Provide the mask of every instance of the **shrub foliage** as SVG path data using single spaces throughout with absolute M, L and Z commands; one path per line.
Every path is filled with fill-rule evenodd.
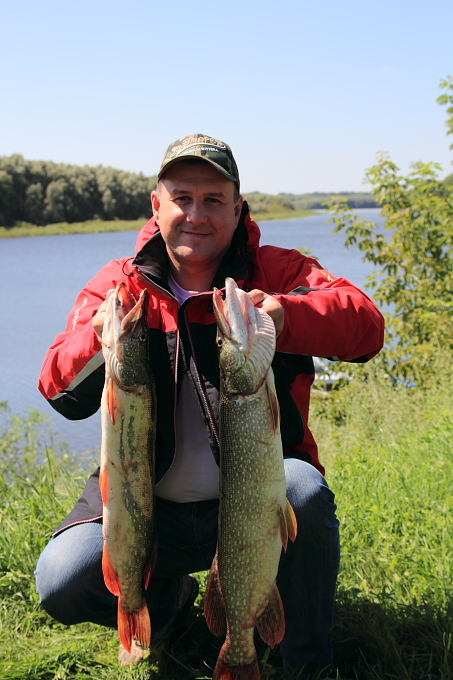
M 424 381 L 448 359 L 453 349 L 453 192 L 450 185 L 439 178 L 440 165 L 433 163 L 414 162 L 410 174 L 404 177 L 386 154 L 380 154 L 377 163 L 367 171 L 366 178 L 386 220 L 385 227 L 387 234 L 383 233 L 377 225 L 354 215 L 341 197 L 328 203 L 333 213 L 334 231 L 346 231 L 346 246 L 356 244 L 364 253 L 364 260 L 373 263 L 377 268 L 368 285 L 373 290 L 373 299 L 386 311 L 387 333 L 386 348 L 379 358 L 393 375 L 408 379 Z M 439 98 L 440 104 L 449 104 L 448 135 L 453 131 L 453 79 L 449 78 L 440 85 L 449 92 Z

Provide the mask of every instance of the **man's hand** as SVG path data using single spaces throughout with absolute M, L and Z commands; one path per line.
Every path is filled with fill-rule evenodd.
M 248 293 L 255 307 L 261 308 L 273 319 L 276 330 L 276 337 L 278 338 L 284 327 L 284 310 L 281 304 L 272 296 L 258 289 L 254 289 Z
M 101 342 L 102 338 L 102 334 L 105 317 L 105 312 L 107 305 L 107 301 L 111 294 L 115 292 L 115 289 L 109 289 L 106 294 L 106 298 L 104 302 L 102 302 L 92 320 L 92 325 L 95 332 L 100 342 Z

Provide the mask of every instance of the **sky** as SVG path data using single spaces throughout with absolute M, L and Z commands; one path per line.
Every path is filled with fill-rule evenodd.
M 25 158 L 77 164 L 103 165 L 153 176 L 158 170 L 167 145 L 182 136 L 199 132 L 223 140 L 231 146 L 240 171 L 242 190 L 268 192 L 365 191 L 364 171 L 375 163 L 376 152 L 385 151 L 405 173 L 412 161 L 435 161 L 443 165 L 442 177 L 453 172 L 451 142 L 445 133 L 445 108 L 437 104 L 440 80 L 453 72 L 453 0 L 382 0 L 378 3 L 365 0 L 259 0 L 204 1 L 166 0 L 2 0 L 0 7 L 0 155 L 22 154 Z

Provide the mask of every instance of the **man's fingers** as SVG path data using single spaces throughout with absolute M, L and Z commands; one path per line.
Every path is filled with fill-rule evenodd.
M 254 306 L 263 309 L 271 317 L 274 322 L 277 338 L 283 330 L 284 324 L 284 311 L 282 306 L 273 296 L 268 294 L 263 291 L 256 289 L 248 292 Z
M 107 305 L 107 301 L 110 296 L 115 292 L 115 289 L 109 289 L 106 294 L 106 298 L 100 305 L 97 311 L 92 320 L 92 325 L 95 332 L 100 342 L 102 338 L 102 333 L 105 317 L 105 312 Z
M 269 295 L 258 289 L 254 289 L 248 293 L 250 298 L 251 298 L 253 305 L 257 307 L 261 307 L 264 300 Z

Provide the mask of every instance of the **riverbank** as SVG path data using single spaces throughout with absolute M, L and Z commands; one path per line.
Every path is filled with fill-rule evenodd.
M 0 227 L 0 238 L 12 238 L 36 236 L 47 236 L 71 234 L 112 232 L 138 231 L 143 227 L 146 222 L 146 218 L 131 221 L 124 220 L 111 220 L 109 221 L 97 220 L 75 223 L 57 223 L 44 226 L 38 226 L 27 223 L 23 223 L 11 228 Z M 253 215 L 253 219 L 258 222 L 265 221 L 292 219 L 307 217 L 316 213 L 316 211 L 310 210 L 289 210 L 285 211 L 262 213 L 257 213 Z

